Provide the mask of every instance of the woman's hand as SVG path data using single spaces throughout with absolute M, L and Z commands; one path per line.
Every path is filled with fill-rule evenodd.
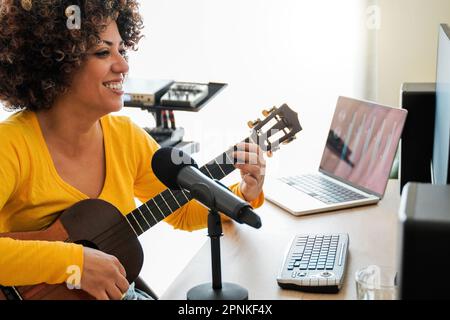
M 240 190 L 246 201 L 250 202 L 258 198 L 259 195 L 262 191 L 264 180 L 266 163 L 261 149 L 258 145 L 251 143 L 240 143 L 235 146 L 235 151 L 233 152 L 233 156 L 236 161 L 235 167 L 240 170 L 242 179 L 240 187 Z
M 126 278 L 126 273 L 124 268 L 117 258 L 113 256 L 97 250 L 86 247 L 84 247 L 84 263 L 81 281 L 81 289 L 88 293 L 98 300 L 121 300 L 129 288 L 129 284 Z

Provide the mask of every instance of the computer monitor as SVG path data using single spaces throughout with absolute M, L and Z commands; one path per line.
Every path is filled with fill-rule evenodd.
M 450 184 L 450 166 L 449 155 L 450 143 L 450 27 L 446 24 L 441 24 L 439 30 L 439 38 L 437 64 L 436 95 L 436 102 L 435 125 L 433 150 L 432 165 L 432 182 L 436 184 Z

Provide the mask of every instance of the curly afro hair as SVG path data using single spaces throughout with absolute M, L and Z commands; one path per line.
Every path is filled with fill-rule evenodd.
M 50 108 L 58 95 L 66 92 L 70 85 L 74 71 L 80 67 L 87 56 L 88 50 L 96 45 L 100 40 L 99 34 L 106 28 L 105 22 L 111 19 L 116 21 L 121 36 L 127 49 L 137 50 L 137 45 L 140 39 L 143 26 L 142 18 L 138 12 L 139 5 L 136 0 L 0 0 L 0 100 L 8 110 L 26 109 L 34 111 Z M 71 29 L 67 27 L 66 8 L 73 5 L 78 5 L 81 12 L 81 29 Z

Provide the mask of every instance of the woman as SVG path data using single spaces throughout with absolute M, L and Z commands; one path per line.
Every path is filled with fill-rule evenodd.
M 147 201 L 165 189 L 151 171 L 151 159 L 158 146 L 154 140 L 127 118 L 108 115 L 122 108 L 122 85 L 128 70 L 126 50 L 135 48 L 141 36 L 142 23 L 136 0 L 99 0 L 79 1 L 81 29 L 68 28 L 66 10 L 74 2 L 65 0 L 27 1 L 2 0 L 0 10 L 0 100 L 10 109 L 19 110 L 0 125 L 0 233 L 46 229 L 58 217 L 57 213 L 84 199 L 97 198 L 110 202 L 125 214 L 135 209 L 134 197 Z M 7 286 L 31 285 L 41 283 L 57 284 L 67 282 L 69 266 L 78 266 L 81 271 L 80 288 L 98 299 L 119 299 L 137 296 L 125 277 L 125 270 L 116 258 L 100 251 L 69 243 L 37 241 L 21 241 L 0 237 L 0 285 Z M 265 162 L 259 148 L 252 144 L 239 144 L 234 157 L 244 164 L 235 164 L 241 171 L 242 181 L 230 188 L 256 208 L 263 203 L 262 185 Z M 164 220 L 176 228 L 192 230 L 206 227 L 207 210 L 198 203 L 191 201 Z

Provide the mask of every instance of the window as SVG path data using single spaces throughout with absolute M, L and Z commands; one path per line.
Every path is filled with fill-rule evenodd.
M 130 53 L 130 76 L 204 82 L 212 81 L 225 82 L 230 85 L 198 114 L 176 112 L 177 123 L 186 129 L 186 138 L 204 142 L 201 154 L 202 160 L 208 160 L 248 134 L 247 121 L 261 117 L 261 109 L 286 103 L 299 112 L 300 120 L 305 129 L 296 143 L 302 143 L 302 150 L 310 150 L 311 163 L 318 164 L 334 108 L 339 94 L 362 98 L 364 82 L 364 36 L 367 6 L 364 1 L 356 0 L 339 1 L 327 0 L 311 1 L 279 0 L 214 1 L 198 0 L 191 1 L 171 0 L 167 1 L 140 1 L 146 29 L 138 53 Z M 137 111 L 126 108 L 121 112 L 136 115 Z M 139 119 L 143 124 L 151 119 L 150 115 L 147 120 Z

